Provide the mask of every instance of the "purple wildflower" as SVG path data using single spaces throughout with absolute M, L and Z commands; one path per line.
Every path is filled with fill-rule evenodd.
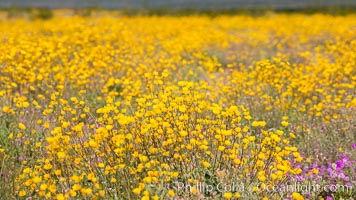
M 344 168 L 344 164 L 342 160 L 337 160 L 336 163 L 336 170 L 338 171 Z
M 18 160 L 19 158 L 19 161 L 23 162 L 22 161 L 24 160 L 23 156 L 19 156 Z
M 355 149 L 356 149 L 356 143 L 354 144 L 352 144 L 352 148 Z

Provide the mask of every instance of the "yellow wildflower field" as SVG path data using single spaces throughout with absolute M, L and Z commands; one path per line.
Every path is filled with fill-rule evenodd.
M 352 198 L 356 191 L 317 191 L 288 190 L 284 186 L 297 183 L 316 182 L 320 184 L 338 184 L 352 188 L 356 182 L 355 90 L 356 82 L 356 14 L 343 16 L 288 14 L 272 14 L 256 17 L 242 15 L 209 17 L 205 16 L 127 17 L 109 14 L 86 17 L 72 16 L 56 16 L 48 20 L 30 19 L 1 19 L 0 27 L 0 195 L 7 199 L 152 199 L 278 199 Z

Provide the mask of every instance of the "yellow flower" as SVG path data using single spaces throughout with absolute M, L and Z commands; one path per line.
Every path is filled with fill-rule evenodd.
M 312 171 L 312 173 L 317 174 L 319 173 L 319 170 L 317 168 L 313 168 Z
M 293 199 L 298 200 L 304 200 L 303 196 L 300 194 L 296 192 L 292 192 L 294 193 L 292 195 Z
M 36 184 L 41 182 L 42 181 L 42 177 L 35 176 L 32 180 L 34 181 L 32 182 Z
M 74 181 L 75 183 L 79 183 L 81 179 L 80 176 L 74 175 L 70 177 L 70 180 Z
M 233 196 L 234 195 L 230 192 L 226 192 L 228 193 L 224 193 L 223 196 L 223 197 L 227 199 L 231 199 Z
M 290 137 L 294 139 L 296 138 L 296 135 L 295 134 L 291 132 L 290 134 L 289 132 Z
M 133 138 L 132 134 L 128 134 L 124 137 L 126 137 L 126 139 L 131 140 Z
M 179 105 L 179 111 L 184 113 L 185 111 L 186 113 L 186 106 L 185 105 L 181 105 L 180 107 Z
M 263 175 L 259 175 L 258 178 L 261 182 L 264 182 L 266 179 L 267 178 Z
M 73 190 L 70 190 L 69 192 L 70 196 L 74 197 L 77 196 L 77 192 Z
M 273 180 L 277 179 L 279 177 L 275 174 L 273 172 L 270 176 Z
M 4 106 L 3 108 L 3 112 L 7 113 L 10 112 L 11 108 L 8 106 Z
M 181 131 L 179 132 L 180 136 L 184 137 L 188 135 L 189 134 L 185 131 Z
M 50 126 L 49 122 L 45 122 L 43 125 L 43 127 L 48 129 Z
M 202 164 L 205 168 L 209 168 L 211 166 L 209 162 L 203 161 L 202 160 Z
M 139 195 L 141 193 L 141 189 L 139 188 L 134 188 L 133 191 L 134 194 Z
M 25 130 L 26 128 L 26 127 L 23 123 L 19 123 L 18 126 L 21 130 Z
M 56 197 L 57 200 L 65 200 L 65 198 L 63 194 L 57 194 Z
M 74 184 L 72 187 L 72 188 L 74 191 L 78 191 L 81 190 L 81 186 L 78 184 Z
M 55 193 L 57 190 L 56 186 L 54 185 L 49 185 L 48 188 L 49 189 L 51 193 Z
M 235 198 L 240 198 L 241 196 L 241 194 L 237 192 L 235 194 Z
M 141 200 L 150 200 L 150 197 L 145 195 L 145 196 L 142 197 Z
M 64 159 L 66 157 L 66 153 L 62 151 L 58 152 L 57 155 L 58 159 Z
M 286 121 L 282 121 L 281 124 L 282 126 L 286 127 L 290 124 Z
M 91 188 L 87 188 L 86 190 L 85 188 L 85 194 L 89 195 L 92 194 L 92 189 Z
M 49 187 L 45 184 L 41 184 L 40 186 L 40 190 L 44 190 L 43 191 L 47 189 Z
M 218 149 L 220 151 L 224 151 L 225 149 L 225 147 L 223 146 L 219 146 Z
M 173 197 L 175 194 L 174 190 L 168 190 L 167 194 L 169 195 L 167 196 Z
M 78 103 L 78 99 L 75 97 L 71 97 L 70 99 L 72 103 L 77 104 Z
M 27 194 L 26 191 L 22 190 L 19 192 L 19 196 L 22 197 L 26 195 Z
M 105 197 L 105 191 L 104 190 L 100 190 L 99 193 L 99 195 L 103 197 L 104 195 Z
M 264 127 L 265 127 L 267 123 L 264 121 L 259 121 L 259 126 Z
M 53 168 L 53 166 L 49 163 L 46 164 L 42 167 L 46 170 L 49 170 Z
M 99 148 L 99 144 L 95 141 L 93 140 L 91 140 L 90 139 L 89 144 L 92 148 L 97 149 Z
M 258 121 L 254 121 L 250 124 L 254 127 L 260 126 L 259 125 Z
M 59 176 L 60 174 L 61 176 L 61 171 L 62 170 L 58 169 L 55 171 L 55 175 Z

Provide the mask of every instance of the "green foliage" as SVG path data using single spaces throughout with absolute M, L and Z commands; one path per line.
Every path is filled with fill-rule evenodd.
M 39 9 L 35 17 L 43 20 L 47 20 L 52 18 L 53 17 L 53 13 L 52 10 L 48 9 Z

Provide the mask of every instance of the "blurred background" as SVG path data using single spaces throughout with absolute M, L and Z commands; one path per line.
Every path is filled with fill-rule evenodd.
M 265 8 L 278 9 L 312 7 L 320 7 L 349 6 L 356 7 L 356 0 L 0 0 L 0 8 L 21 7 L 55 8 L 79 8 L 92 7 L 106 9 L 160 9 L 164 8 L 171 9 L 221 9 L 244 8 Z
M 74 15 L 85 16 L 102 15 L 108 10 L 117 10 L 117 14 L 121 16 L 135 16 L 139 15 L 152 16 L 172 15 L 173 16 L 200 15 L 202 14 L 213 17 L 223 14 L 229 15 L 242 14 L 257 16 L 272 12 L 281 13 L 302 13 L 306 14 L 321 13 L 333 15 L 346 15 L 352 13 L 356 13 L 356 0 L 0 0 L 0 19 L 7 18 L 21 18 L 38 19 L 49 19 L 55 16 L 70 16 Z

